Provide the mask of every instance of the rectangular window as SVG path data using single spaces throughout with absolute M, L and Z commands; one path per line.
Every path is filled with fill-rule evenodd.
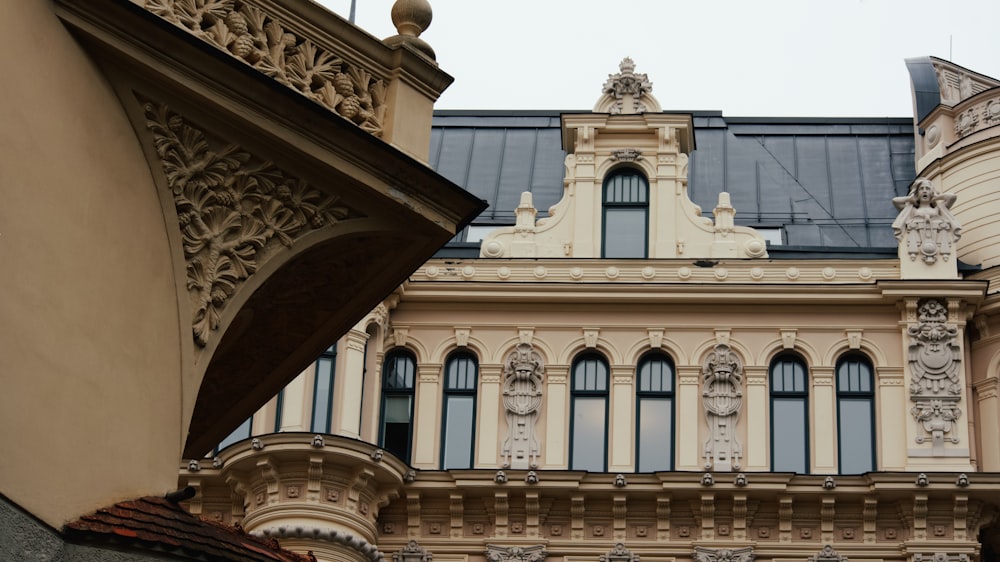
M 451 395 L 446 398 L 446 412 L 447 428 L 443 445 L 443 469 L 460 468 L 471 468 L 471 447 L 474 438 L 473 433 L 475 426 L 474 411 L 475 401 L 473 396 L 465 395 Z
M 638 472 L 648 472 L 670 470 L 672 466 L 673 408 L 673 398 L 639 398 L 638 403 L 638 427 L 637 431 L 639 455 Z
M 808 472 L 806 464 L 807 454 L 806 447 L 807 439 L 806 404 L 804 399 L 798 398 L 776 398 L 772 398 L 772 453 L 773 463 L 772 470 L 776 472 L 791 472 L 804 473 Z
M 382 447 L 392 453 L 401 459 L 408 459 L 410 432 L 411 397 L 407 395 L 398 395 L 396 396 L 386 396 L 384 400 L 383 421 L 384 419 Z
M 596 472 L 605 472 L 606 442 L 606 398 L 602 397 L 589 398 L 579 396 L 574 398 L 573 417 L 573 434 L 572 438 L 573 450 L 571 464 L 572 470 L 586 470 Z

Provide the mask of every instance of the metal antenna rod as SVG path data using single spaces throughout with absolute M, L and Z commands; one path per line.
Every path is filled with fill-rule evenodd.
M 356 0 L 351 0 L 351 5 L 349 15 L 349 22 L 353 24 L 355 23 L 356 9 Z

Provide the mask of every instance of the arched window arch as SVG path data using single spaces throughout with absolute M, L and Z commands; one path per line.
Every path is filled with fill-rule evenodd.
M 868 358 L 858 353 L 852 353 L 839 358 L 836 368 L 839 472 L 843 474 L 858 474 L 874 470 L 876 466 L 875 449 L 875 404 L 873 368 Z
M 674 383 L 675 373 L 673 361 L 665 354 L 654 352 L 646 355 L 638 362 L 636 382 L 636 410 L 637 420 L 635 441 L 637 445 L 636 458 L 637 471 L 645 473 L 673 469 L 674 427 Z
M 382 401 L 379 438 L 379 443 L 382 448 L 392 453 L 405 462 L 409 462 L 409 458 L 412 439 L 412 426 L 414 387 L 416 370 L 416 362 L 414 356 L 406 350 L 395 350 L 386 355 L 383 365 L 382 388 Z
M 611 173 L 605 178 L 603 186 L 603 219 L 602 258 L 647 258 L 648 239 L 649 191 L 647 179 L 640 171 L 630 168 L 622 168 Z
M 773 471 L 805 473 L 809 472 L 808 378 L 806 363 L 796 355 L 784 354 L 773 359 L 770 368 L 771 425 L 771 467 Z
M 330 433 L 332 416 L 335 367 L 337 355 L 337 342 L 325 350 L 316 361 L 310 431 L 316 433 Z
M 446 361 L 444 377 L 444 400 L 442 416 L 441 469 L 464 469 L 471 468 L 473 463 L 473 450 L 475 439 L 476 415 L 476 394 L 478 375 L 478 365 L 475 355 L 466 351 L 459 351 L 450 355 Z
M 573 362 L 571 372 L 572 379 L 571 388 L 572 401 L 571 416 L 570 469 L 606 472 L 607 446 L 608 388 L 609 368 L 605 359 L 597 354 L 589 353 L 577 357 Z

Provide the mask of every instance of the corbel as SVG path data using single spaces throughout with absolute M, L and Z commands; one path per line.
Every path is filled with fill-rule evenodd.
M 747 493 L 737 493 L 733 495 L 733 539 L 738 541 L 746 539 L 747 519 L 748 510 L 747 497 Z
M 508 492 L 499 490 L 494 492 L 495 526 L 495 535 L 498 537 L 506 537 L 508 533 L 508 525 L 509 503 Z
M 617 541 L 625 540 L 626 536 L 627 506 L 626 494 L 615 494 L 613 498 L 612 510 L 613 518 L 613 529 L 614 539 Z
M 267 491 L 267 504 L 270 505 L 276 504 L 279 500 L 279 487 L 280 479 L 277 465 L 271 456 L 266 456 L 257 461 L 256 465 L 266 485 Z
M 421 534 L 421 496 L 419 491 L 415 490 L 410 490 L 406 492 L 407 502 L 407 533 L 409 537 L 419 537 Z
M 536 491 L 529 491 L 525 493 L 526 529 L 526 536 L 531 537 L 539 537 L 540 513 L 539 493 Z
M 862 512 L 863 518 L 863 541 L 866 543 L 874 543 L 877 539 L 876 533 L 877 525 L 878 501 L 877 496 L 871 496 L 864 497 L 864 503 Z
M 323 470 L 323 457 L 320 453 L 309 456 L 309 463 L 307 473 L 308 477 L 307 484 L 307 500 L 313 502 L 319 501 L 320 495 Z
M 715 540 L 715 494 L 711 492 L 706 492 L 701 494 L 700 508 L 701 530 L 701 536 L 702 540 Z
M 790 495 L 784 495 L 779 498 L 778 514 L 779 518 L 779 542 L 790 542 L 792 538 L 793 504 L 793 497 Z
M 670 494 L 662 494 L 657 496 L 656 501 L 656 512 L 657 540 L 664 541 L 669 540 L 670 536 L 671 499 Z
M 571 497 L 571 539 L 576 540 L 584 539 L 584 524 L 585 500 L 583 494 L 578 494 Z
M 463 530 L 464 524 L 464 494 L 460 492 L 454 492 L 450 494 L 450 536 L 453 538 L 461 538 L 464 534 Z
M 821 541 L 825 544 L 830 544 L 834 542 L 834 531 L 835 509 L 836 501 L 834 495 L 825 495 L 821 501 Z

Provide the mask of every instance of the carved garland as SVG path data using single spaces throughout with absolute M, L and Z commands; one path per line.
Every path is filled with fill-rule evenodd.
M 216 330 L 228 300 L 257 269 L 267 254 L 283 246 L 289 247 L 306 232 L 362 215 L 341 203 L 338 197 L 326 194 L 277 168 L 271 162 L 259 159 L 233 143 L 215 148 L 206 136 L 164 105 L 145 101 L 144 110 L 174 203 L 181 234 L 187 273 L 187 288 L 192 301 L 192 327 L 195 343 L 205 346 L 212 331 Z
M 385 112 L 386 85 L 383 80 L 364 69 L 345 61 L 329 50 L 290 32 L 280 21 L 244 0 L 131 0 L 150 12 L 234 56 L 264 74 L 315 101 L 377 136 L 381 135 Z

